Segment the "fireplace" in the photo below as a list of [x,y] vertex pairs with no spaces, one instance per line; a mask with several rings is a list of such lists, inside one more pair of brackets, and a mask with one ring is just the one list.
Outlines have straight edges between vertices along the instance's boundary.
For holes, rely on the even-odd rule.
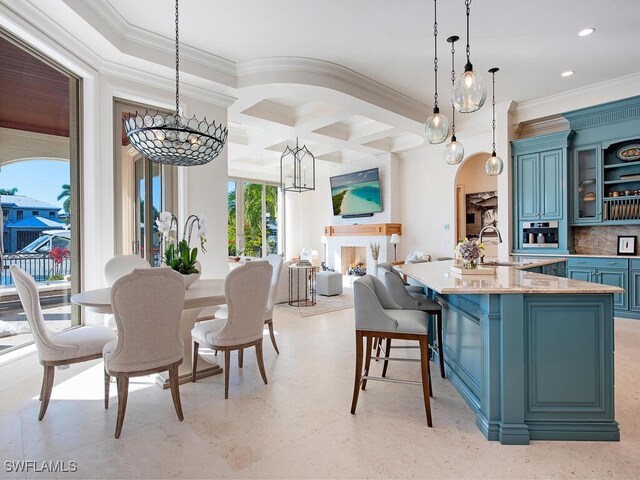
[[342,274],[350,274],[362,276],[366,273],[367,251],[367,247],[355,246],[341,246],[341,268],[340,270]]

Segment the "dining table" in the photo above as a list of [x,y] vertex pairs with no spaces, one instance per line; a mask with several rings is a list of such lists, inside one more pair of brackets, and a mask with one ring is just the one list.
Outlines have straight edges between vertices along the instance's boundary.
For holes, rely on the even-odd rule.
[[[179,368],[179,383],[191,382],[192,373],[192,342],[191,331],[202,310],[207,307],[226,304],[224,289],[225,279],[199,279],[186,289],[180,326],[180,335],[184,343],[184,359]],[[84,307],[91,311],[104,314],[112,314],[111,297],[111,287],[106,287],[82,292],[71,296],[71,302]],[[199,362],[202,367],[198,369],[196,375],[198,379],[222,373],[223,368],[215,362],[213,352],[207,349],[201,349],[198,355],[207,362]],[[163,388],[169,388],[168,372],[163,372],[156,377],[156,383]]]

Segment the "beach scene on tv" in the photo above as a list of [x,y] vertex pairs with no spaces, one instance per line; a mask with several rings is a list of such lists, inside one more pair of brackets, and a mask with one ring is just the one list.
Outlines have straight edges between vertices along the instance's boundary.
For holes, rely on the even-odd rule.
[[344,175],[336,176],[331,178],[331,186],[334,215],[348,215],[378,212],[382,211],[382,206],[381,202],[378,169],[373,169]]

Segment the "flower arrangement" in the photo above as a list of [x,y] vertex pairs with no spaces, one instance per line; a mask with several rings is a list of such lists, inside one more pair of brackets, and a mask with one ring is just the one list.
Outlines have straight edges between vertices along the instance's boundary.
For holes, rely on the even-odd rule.
[[373,260],[378,260],[379,256],[380,248],[380,244],[377,242],[370,242],[370,247]]
[[162,234],[166,245],[164,260],[165,264],[181,274],[187,275],[200,273],[196,267],[196,264],[198,252],[198,248],[190,248],[190,241],[194,226],[197,225],[196,234],[200,241],[200,245],[202,252],[206,252],[205,246],[207,229],[206,217],[203,215],[198,216],[194,215],[190,215],[186,220],[183,231],[182,239],[178,242],[178,220],[174,215],[166,211],[162,211],[156,221],[158,232]]
[[485,245],[475,240],[470,240],[466,237],[460,241],[455,248],[456,258],[462,260],[464,268],[476,268],[478,259],[484,256]]
[[50,251],[49,256],[53,261],[54,264],[51,272],[48,278],[49,281],[62,280],[65,278],[61,271],[64,260],[69,256],[70,252],[68,248],[55,247]]

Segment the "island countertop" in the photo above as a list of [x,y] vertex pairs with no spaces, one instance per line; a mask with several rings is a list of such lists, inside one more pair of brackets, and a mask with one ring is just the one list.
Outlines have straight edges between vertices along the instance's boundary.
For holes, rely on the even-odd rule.
[[[394,267],[399,271],[440,294],[612,294],[625,292],[622,288],[601,284],[581,281],[529,272],[523,269],[550,263],[549,259],[542,259],[518,257],[518,261],[509,266],[496,266],[494,275],[460,275],[451,271],[451,266],[455,264],[454,260],[446,261],[406,264]],[[555,262],[563,260],[556,258]]]

